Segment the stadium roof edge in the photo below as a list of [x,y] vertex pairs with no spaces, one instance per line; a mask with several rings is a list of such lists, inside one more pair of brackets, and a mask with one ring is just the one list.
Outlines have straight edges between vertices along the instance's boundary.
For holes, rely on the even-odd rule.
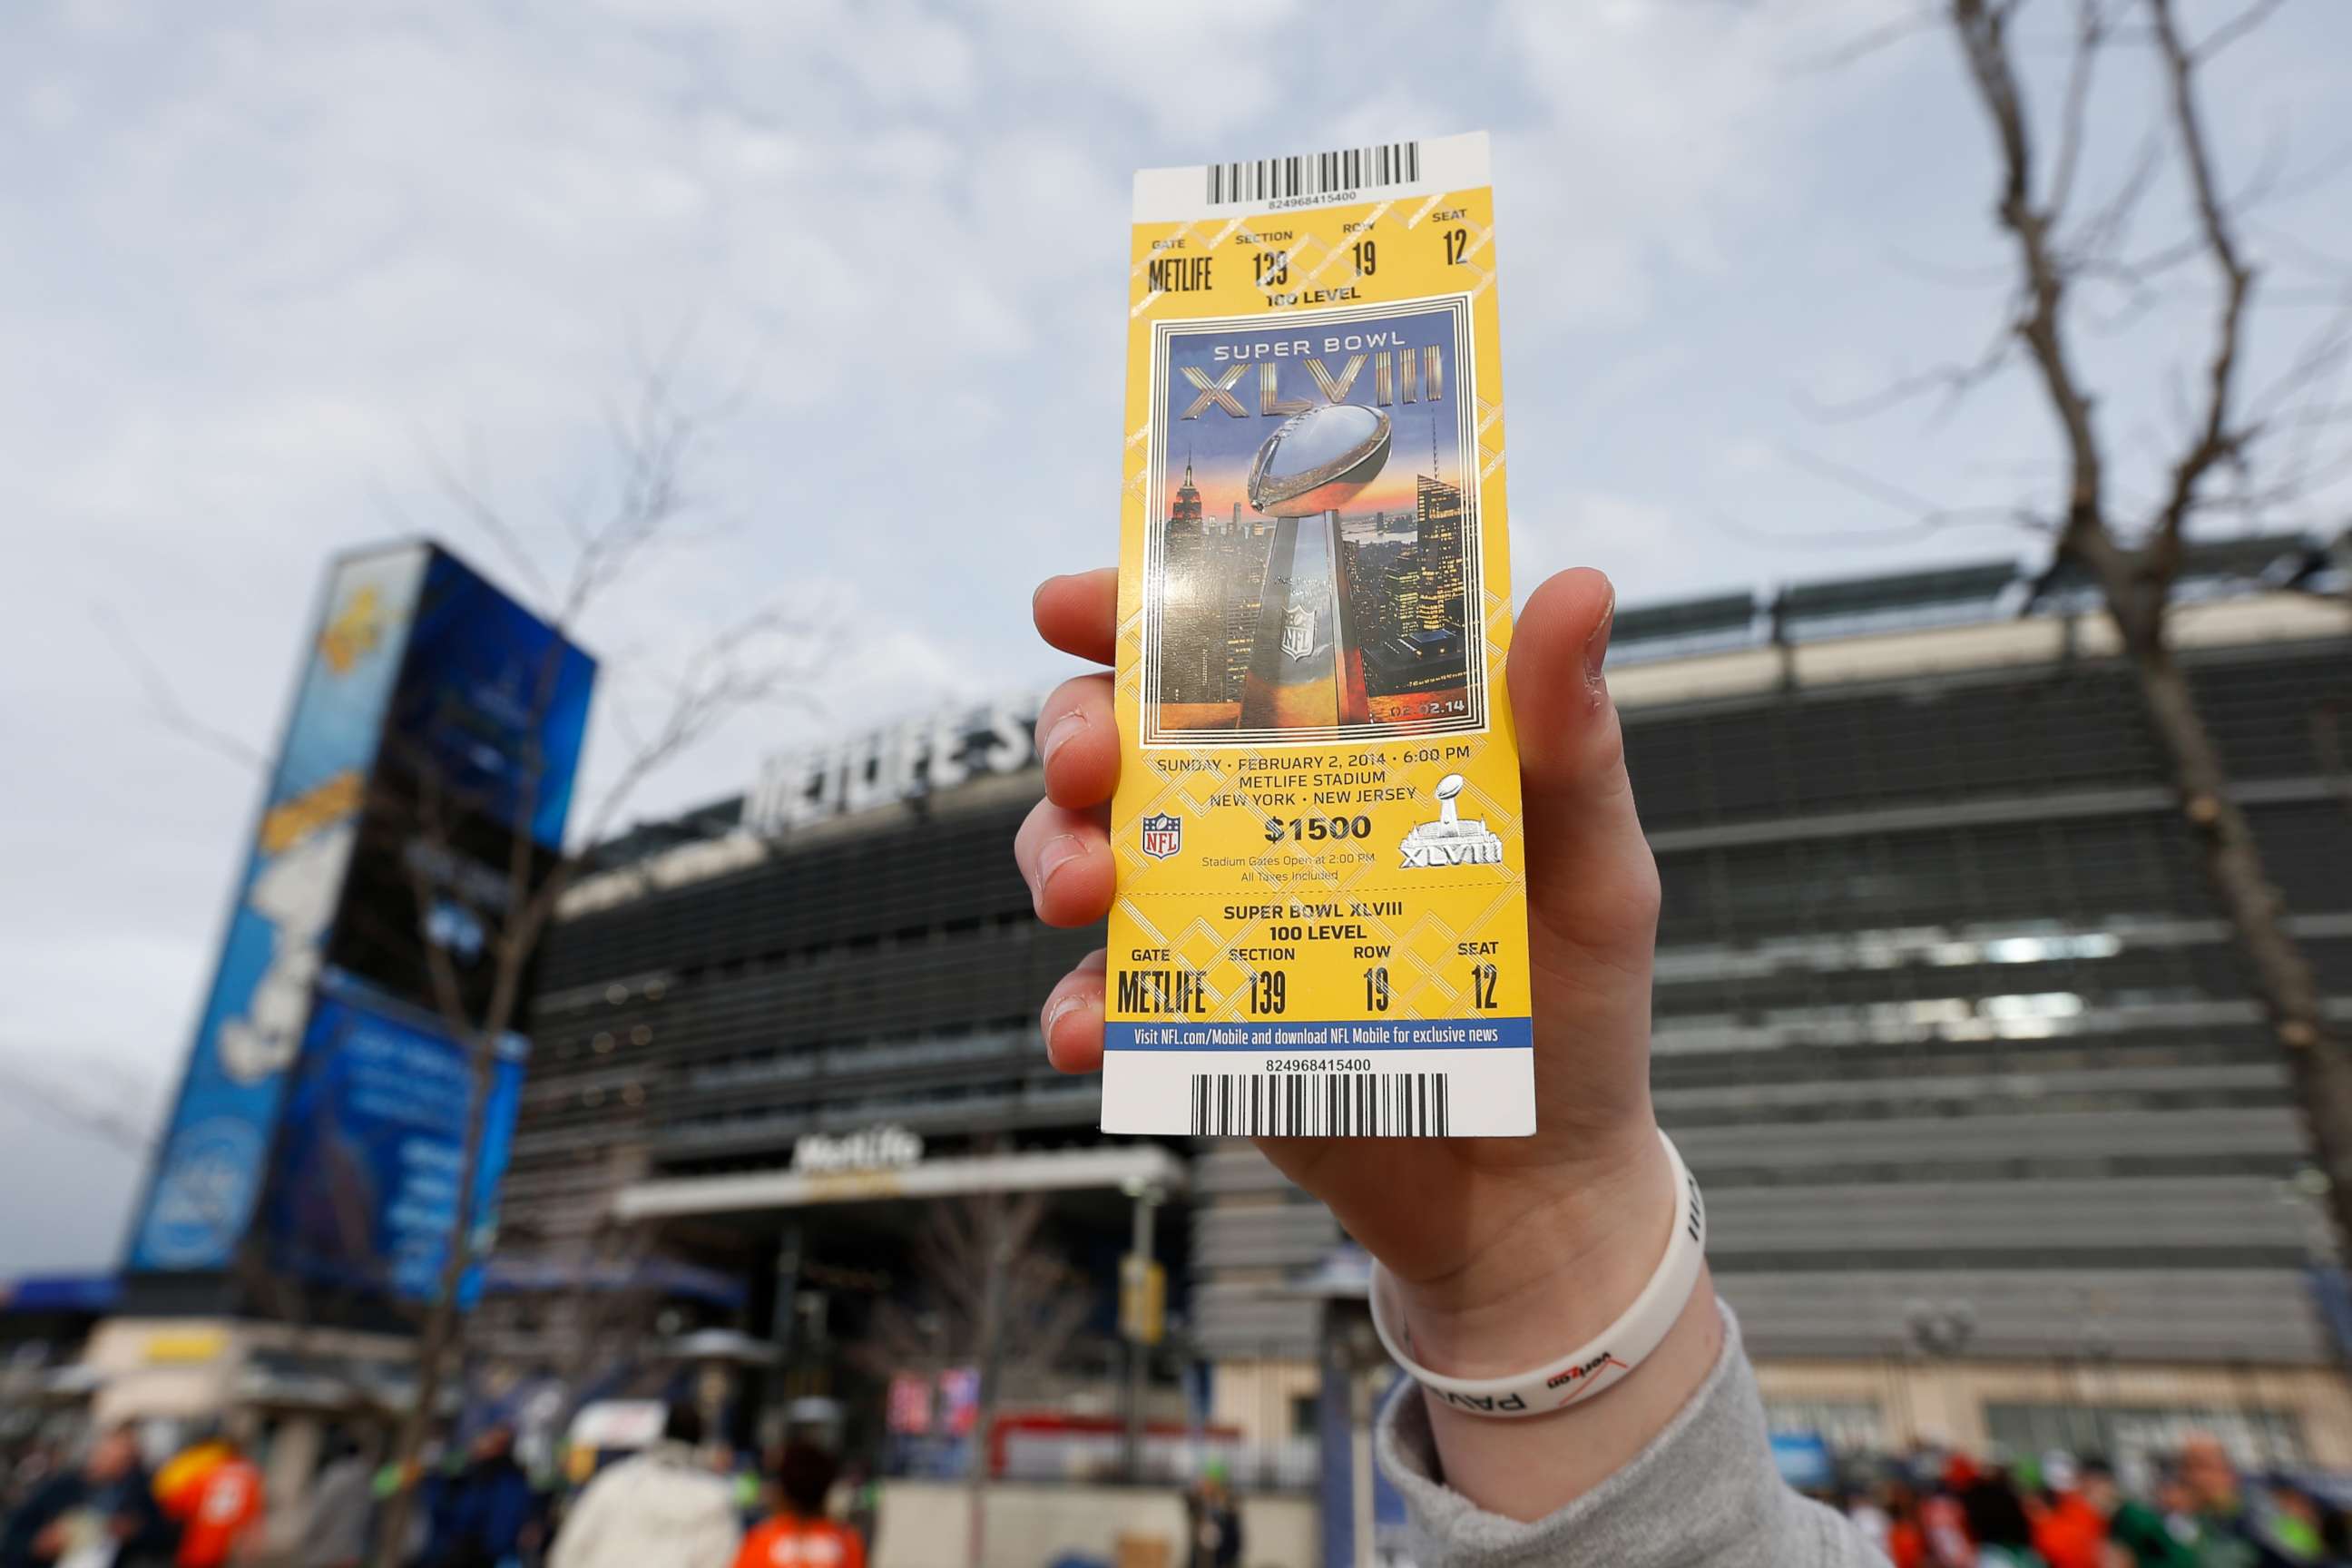
[[[1608,674],[1612,693],[1620,708],[1630,710],[1748,697],[1780,689],[1809,689],[2035,665],[2116,657],[2122,650],[2113,626],[2103,615],[2075,617],[2039,614],[1915,628],[1900,627],[1846,637],[1777,646],[1740,646],[1631,664]],[[2173,645],[2188,651],[2352,637],[2352,598],[2271,591],[2206,599],[2177,605],[2170,622]]]
[[[1900,573],[1804,580],[1761,590],[1731,590],[1689,598],[1642,603],[1619,609],[1612,634],[1612,646],[1739,629],[1778,615],[1805,618],[1863,613],[1895,613],[1963,603],[1993,604],[2014,584],[2023,584],[2022,614],[2055,614],[2045,607],[2050,586],[2081,580],[2065,568],[2030,568],[2013,558],[1952,564]],[[2180,574],[2184,582],[2221,584],[2235,580],[2247,594],[2283,585],[2326,569],[2329,546],[2306,532],[2289,531],[2189,542]]]
[[[1737,697],[1790,685],[1813,687],[2080,658],[2109,658],[2119,651],[2105,616],[2084,613],[2087,584],[2010,561],[1787,585],[1769,595],[1737,591],[1620,609],[1613,624],[1611,689],[1626,709]],[[2182,580],[2203,589],[2176,613],[2176,636],[2183,647],[2210,647],[2352,637],[2352,533],[2331,548],[2305,534],[2281,533],[2193,544]],[[638,825],[597,848],[598,869],[566,901],[569,915],[669,885],[670,878],[638,882],[649,863],[676,861],[677,880],[691,881],[751,864],[761,851],[732,831],[736,796]],[[1775,626],[1791,599],[1805,636],[1778,647]],[[2347,579],[2343,595],[2291,592],[2330,573]]]

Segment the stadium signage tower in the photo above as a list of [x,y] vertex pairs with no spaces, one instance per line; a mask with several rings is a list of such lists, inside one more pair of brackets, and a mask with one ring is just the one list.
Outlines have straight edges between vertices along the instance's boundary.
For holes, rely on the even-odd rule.
[[[437,1005],[428,976],[428,942],[453,960],[467,1016],[480,1017],[496,970],[488,951],[502,907],[519,891],[508,872],[522,842],[526,896],[559,858],[594,673],[593,660],[437,544],[417,542],[359,551],[334,560],[173,1108],[127,1243],[123,1306],[131,1314],[266,1317],[297,1300],[305,1317],[406,1332],[414,1318],[399,1307],[436,1296],[454,1221],[475,1083],[469,1048]],[[478,1237],[491,1226],[529,1043],[516,1033],[498,1041],[470,1206]]]

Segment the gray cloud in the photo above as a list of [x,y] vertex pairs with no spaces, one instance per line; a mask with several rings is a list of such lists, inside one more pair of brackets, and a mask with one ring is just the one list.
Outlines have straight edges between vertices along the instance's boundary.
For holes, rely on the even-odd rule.
[[[1938,424],[1916,410],[1848,427],[1805,412],[1978,347],[1997,320],[1999,289],[1927,279],[1994,263],[1987,149],[1946,43],[1929,37],[1834,71],[1807,63],[1894,15],[1892,0],[1751,5],[1514,3],[1469,14],[1391,3],[1331,8],[1216,0],[1172,27],[1150,7],[1034,0],[982,7],[703,0],[166,7],[82,2],[0,20],[0,427],[8,430],[0,723],[15,752],[1,818],[0,1047],[71,1070],[91,1052],[138,1064],[156,1101],[169,1089],[252,809],[254,781],[163,730],[90,613],[105,605],[214,723],[262,742],[275,731],[322,555],[414,523],[497,565],[431,482],[436,458],[475,476],[549,558],[604,479],[604,401],[627,390],[633,342],[657,348],[691,329],[690,395],[750,388],[706,453],[697,547],[664,555],[583,629],[608,660],[608,700],[640,701],[698,629],[782,594],[851,606],[866,632],[828,687],[834,722],[852,723],[958,687],[1047,681],[1059,668],[1026,634],[1027,585],[1041,568],[1107,560],[1115,532],[1128,173],[1134,167],[1486,125],[1497,132],[1515,550],[1520,584],[1577,561],[1612,569],[1628,600],[2030,548],[2006,529],[1929,535],[1788,454],[1820,454],[1948,502],[2007,501],[2048,482],[2051,447],[2027,385],[2008,382]],[[2338,104],[2352,13],[2295,6],[2225,62],[2224,155],[2242,177],[2283,133],[2289,174],[2320,169],[2352,132]],[[40,1169],[57,1198],[0,1229],[0,1269],[110,1256],[130,1181],[121,1158],[47,1127],[0,1146],[0,1180]],[[2094,350],[2136,485],[2158,463],[2171,363],[2194,354],[2187,301]],[[2283,203],[2263,241],[2300,289],[2322,290],[2314,254],[2352,255],[2352,228],[2325,186]],[[647,810],[729,791],[806,720],[746,725],[648,793]],[[2110,180],[2131,155],[2148,88],[2123,60],[2087,174]],[[2177,192],[2150,207],[2151,243],[2178,225]],[[2259,353],[2274,369],[2297,323],[2284,317]]]

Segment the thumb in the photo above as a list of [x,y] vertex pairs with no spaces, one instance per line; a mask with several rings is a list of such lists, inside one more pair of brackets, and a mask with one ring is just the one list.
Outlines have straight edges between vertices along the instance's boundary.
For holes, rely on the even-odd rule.
[[1655,863],[1643,833],[1624,763],[1622,728],[1602,672],[1616,605],[1613,586],[1598,570],[1576,569],[1555,575],[1538,586],[1516,623],[1507,674],[1521,762],[1531,938],[1541,960],[1570,963],[1572,953],[1540,950],[1557,943],[1639,978],[1645,1000],[1660,890]]

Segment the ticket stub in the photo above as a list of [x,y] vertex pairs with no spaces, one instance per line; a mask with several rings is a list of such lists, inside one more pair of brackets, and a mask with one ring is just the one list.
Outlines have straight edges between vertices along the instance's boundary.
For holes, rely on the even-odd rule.
[[1115,1133],[1343,1136],[1528,1135],[1534,1112],[1519,775],[1504,678],[1510,631],[1495,243],[1486,137],[1477,134],[1144,173],[1136,179],[1116,686],[1125,756],[1111,823],[1120,885],[1109,924],[1103,1127]]

